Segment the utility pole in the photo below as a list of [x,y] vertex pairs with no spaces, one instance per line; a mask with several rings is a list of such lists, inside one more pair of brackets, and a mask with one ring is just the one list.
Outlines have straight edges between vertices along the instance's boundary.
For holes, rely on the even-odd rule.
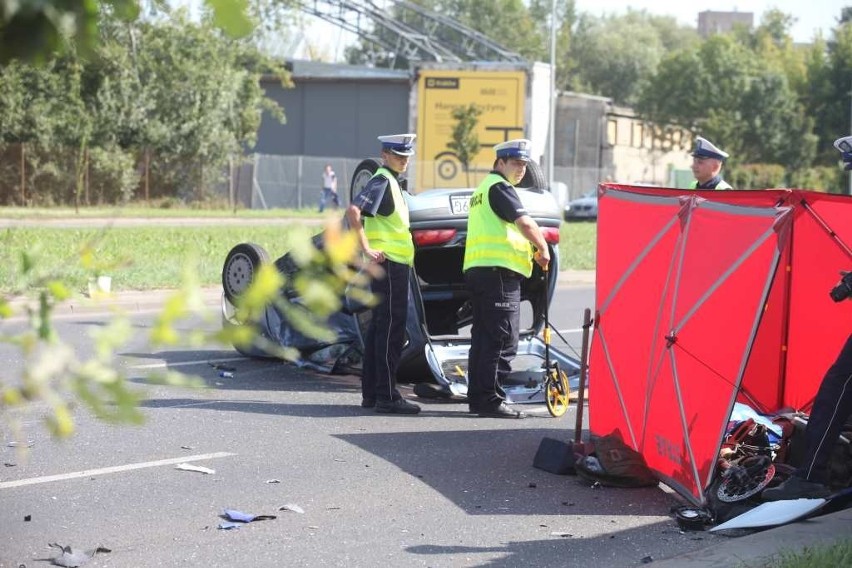
[[548,144],[547,160],[548,166],[548,186],[553,192],[554,182],[554,140],[556,100],[556,0],[551,0],[550,42],[550,96],[549,119]]

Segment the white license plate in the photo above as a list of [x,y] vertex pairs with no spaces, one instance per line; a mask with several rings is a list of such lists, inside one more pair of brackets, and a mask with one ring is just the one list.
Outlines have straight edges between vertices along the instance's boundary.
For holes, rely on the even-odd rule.
[[469,212],[469,207],[470,197],[465,195],[466,196],[450,196],[450,208],[453,215],[467,215]]

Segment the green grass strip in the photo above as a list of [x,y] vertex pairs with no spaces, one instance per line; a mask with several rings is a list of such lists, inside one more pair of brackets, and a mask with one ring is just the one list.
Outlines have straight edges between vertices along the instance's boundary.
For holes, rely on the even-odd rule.
[[[268,251],[273,260],[285,254],[292,246],[290,236],[292,231],[315,233],[321,229],[318,225],[295,222],[287,225],[239,224],[176,227],[172,226],[92,228],[21,227],[0,229],[0,280],[0,292],[19,290],[23,251],[33,253],[33,273],[58,278],[74,290],[85,290],[89,274],[80,264],[79,253],[87,243],[91,243],[97,265],[106,267],[103,272],[113,277],[112,290],[139,290],[178,287],[185,264],[194,263],[197,267],[198,280],[203,285],[215,285],[221,281],[221,270],[227,254],[234,245],[243,242],[252,242],[260,245]],[[561,230],[560,259],[562,269],[593,270],[595,261],[595,223],[573,223],[564,225]]]

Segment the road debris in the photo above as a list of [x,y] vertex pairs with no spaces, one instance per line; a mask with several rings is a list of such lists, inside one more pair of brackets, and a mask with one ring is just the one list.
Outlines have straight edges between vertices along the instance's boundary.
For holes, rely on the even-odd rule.
[[92,550],[85,551],[68,546],[64,546],[56,543],[49,543],[50,547],[58,548],[62,551],[59,555],[51,559],[52,564],[59,566],[70,568],[75,568],[81,566],[90,560],[98,553],[108,553],[112,550],[99,546]]
[[226,520],[218,526],[219,529],[226,530],[236,529],[248,523],[255,521],[272,520],[278,518],[274,515],[255,515],[231,509],[225,509],[220,517]]
[[294,512],[300,514],[304,514],[305,511],[297,504],[288,503],[279,508],[279,511],[289,511]]
[[197,472],[205,474],[215,474],[215,470],[201,466],[197,466],[192,464],[182,463],[175,466],[175,469],[180,470]]

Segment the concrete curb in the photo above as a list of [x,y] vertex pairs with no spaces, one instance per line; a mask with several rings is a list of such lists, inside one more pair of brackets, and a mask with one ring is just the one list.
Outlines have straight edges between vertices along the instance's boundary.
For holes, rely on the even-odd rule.
[[559,272],[557,283],[561,285],[589,285],[594,286],[595,282],[596,274],[595,270],[563,270]]
[[[141,291],[120,291],[96,299],[83,296],[78,296],[56,306],[52,312],[57,316],[65,316],[79,314],[89,314],[119,312],[130,313],[157,310],[161,309],[169,297],[178,291],[175,289],[158,289]],[[222,292],[221,286],[211,286],[201,288],[202,303],[206,306],[213,308],[218,308]],[[37,307],[37,300],[19,297],[10,300],[15,318],[25,315],[26,306]]]
[[827,546],[846,540],[852,539],[852,508],[837,512],[789,524],[737,538],[671,558],[653,562],[654,567],[677,568],[705,568],[745,566],[757,567],[777,565],[777,560],[772,562],[774,556],[784,552],[799,552],[807,548]]

